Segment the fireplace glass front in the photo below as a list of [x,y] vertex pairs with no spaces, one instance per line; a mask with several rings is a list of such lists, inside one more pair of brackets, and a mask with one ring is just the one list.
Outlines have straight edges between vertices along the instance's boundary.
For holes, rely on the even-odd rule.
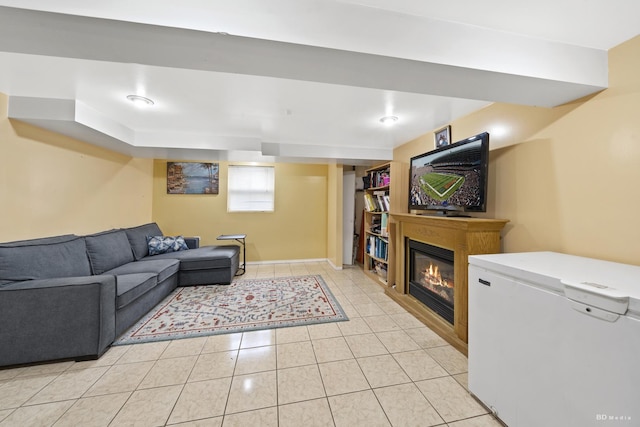
[[409,239],[409,277],[409,293],[443,318],[450,323],[454,324],[454,255],[453,251]]

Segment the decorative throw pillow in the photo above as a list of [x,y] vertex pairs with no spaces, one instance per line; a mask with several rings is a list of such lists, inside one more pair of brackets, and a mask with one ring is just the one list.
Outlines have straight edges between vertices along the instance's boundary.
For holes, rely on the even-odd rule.
[[147,236],[147,241],[148,245],[149,255],[156,255],[160,254],[180,251],[189,249],[185,241],[183,236],[178,236],[174,237],[170,236]]

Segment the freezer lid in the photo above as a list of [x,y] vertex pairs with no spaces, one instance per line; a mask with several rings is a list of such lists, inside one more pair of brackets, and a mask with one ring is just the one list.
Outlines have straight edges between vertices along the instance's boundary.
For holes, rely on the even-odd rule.
[[627,312],[629,305],[629,296],[625,293],[619,290],[600,283],[588,282],[584,282],[576,283],[562,279],[561,281],[564,285],[564,292],[566,297],[572,300],[594,307],[614,313],[623,314]]
[[469,256],[469,264],[524,281],[531,285],[559,294],[583,303],[587,300],[596,307],[622,314],[630,314],[640,318],[640,267],[636,266],[552,252],[528,252],[524,253],[513,253]]

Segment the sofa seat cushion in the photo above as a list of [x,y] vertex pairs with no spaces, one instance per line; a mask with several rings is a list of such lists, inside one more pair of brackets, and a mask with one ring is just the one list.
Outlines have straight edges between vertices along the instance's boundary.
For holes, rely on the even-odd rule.
[[150,256],[143,259],[139,262],[145,263],[157,259],[176,259],[180,261],[180,271],[195,270],[201,270],[215,268],[230,268],[232,264],[232,260],[239,252],[239,246],[235,245],[228,246],[204,246],[196,249],[192,249],[176,252]]
[[146,262],[131,262],[105,272],[105,274],[110,274],[118,276],[121,275],[143,273],[151,273],[157,276],[158,283],[162,282],[169,277],[177,273],[179,268],[180,262],[174,259],[160,259]]
[[85,236],[87,251],[91,265],[94,274],[98,275],[134,260],[132,249],[126,234],[123,230],[112,230],[104,232]]
[[91,267],[87,258],[85,241],[82,237],[70,235],[5,243],[0,243],[0,285],[18,281],[91,275]]
[[122,274],[116,276],[116,308],[121,309],[134,301],[156,286],[158,282],[156,273],[134,273],[132,274]]
[[148,223],[140,226],[128,228],[124,230],[126,234],[134,254],[135,260],[139,260],[149,255],[148,249],[147,236],[159,236],[163,235],[159,227],[156,223]]

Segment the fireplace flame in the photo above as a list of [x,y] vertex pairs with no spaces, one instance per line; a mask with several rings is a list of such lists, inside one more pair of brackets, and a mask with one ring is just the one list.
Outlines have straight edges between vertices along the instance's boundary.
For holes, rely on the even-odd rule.
[[439,270],[439,266],[436,264],[430,263],[429,267],[424,270],[423,275],[424,283],[426,283],[435,286],[441,286],[449,288],[453,288],[454,284],[447,280],[442,278]]

